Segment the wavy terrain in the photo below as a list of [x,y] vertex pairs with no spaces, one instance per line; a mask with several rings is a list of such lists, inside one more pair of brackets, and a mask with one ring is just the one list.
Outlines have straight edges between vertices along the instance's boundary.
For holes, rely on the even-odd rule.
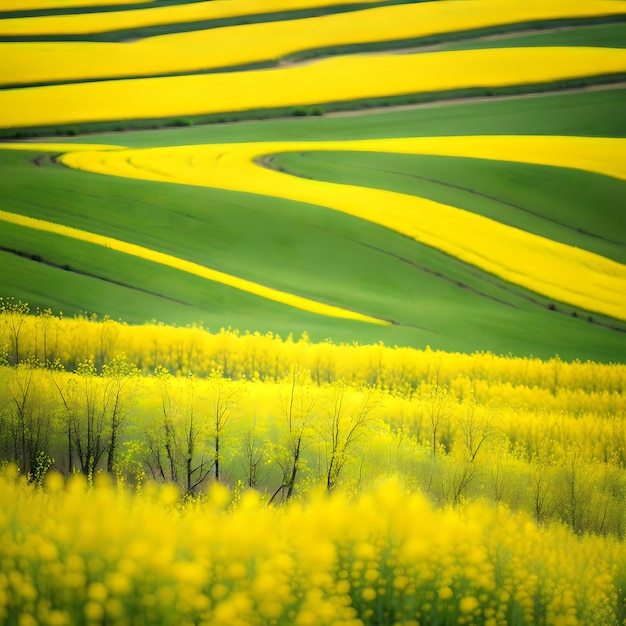
[[[622,3],[610,0],[574,4],[561,1],[495,3],[491,0],[412,2],[270,2],[260,15],[249,2],[204,2],[59,13],[24,14],[0,20],[0,49],[11,62],[0,65],[0,136],[82,134],[77,140],[1,144],[0,161],[7,174],[1,184],[0,256],[6,268],[3,288],[36,304],[52,298],[67,311],[97,310],[139,321],[159,317],[182,324],[201,319],[210,324],[298,334],[307,329],[313,337],[512,352],[614,359],[626,345],[626,260],[621,203],[625,187],[623,106],[626,53],[618,45],[626,16]],[[178,125],[172,130],[90,136],[87,131]],[[283,116],[290,120],[204,126],[198,123]],[[357,109],[358,116],[331,117],[330,111]],[[452,98],[447,106],[419,104]],[[563,95],[521,96],[561,90]]]
[[[626,168],[622,157],[626,144],[623,140],[562,137],[449,137],[343,142],[221,145],[106,152],[79,152],[61,157],[62,162],[78,169],[159,181],[191,184],[264,194],[328,207],[387,227],[545,296],[593,311],[626,320],[626,266],[594,254],[519,230],[453,207],[392,192],[295,178],[260,168],[254,161],[270,154],[288,151],[335,150],[394,152],[496,159],[530,162],[546,165],[579,168],[626,179]],[[483,242],[476,248],[476,240]]]

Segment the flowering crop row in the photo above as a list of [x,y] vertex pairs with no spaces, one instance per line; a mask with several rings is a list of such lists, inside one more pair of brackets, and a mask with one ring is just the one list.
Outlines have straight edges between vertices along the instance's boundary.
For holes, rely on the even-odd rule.
[[[83,361],[93,359],[98,368],[122,353],[147,375],[161,365],[176,374],[206,376],[218,369],[228,378],[278,382],[288,376],[294,366],[310,371],[316,384],[344,380],[357,386],[368,384],[410,396],[421,383],[451,386],[464,379],[475,388],[483,384],[489,387],[500,386],[499,398],[513,397],[516,405],[560,409],[551,403],[557,398],[620,394],[626,392],[626,365],[587,362],[505,357],[488,353],[464,354],[381,345],[335,345],[330,342],[311,343],[305,335],[297,339],[270,334],[244,333],[228,329],[212,332],[200,326],[178,328],[157,323],[130,326],[107,318],[64,318],[46,310],[30,316],[26,304],[19,307],[9,300],[3,302],[0,317],[0,345],[11,363],[33,356],[43,362],[59,361],[70,371]],[[529,389],[536,393],[536,404],[531,396],[515,395],[515,389]],[[596,400],[592,398],[583,410],[588,410]],[[576,412],[572,405],[568,405],[567,411]]]
[[[2,7],[2,11],[15,11],[60,8],[59,0],[3,0]],[[110,6],[120,4],[129,4],[128,0],[62,0],[61,4],[63,8],[96,6]],[[152,0],[133,0],[134,3],[150,2]]]
[[385,321],[293,294],[284,292],[177,257],[138,245],[60,224],[6,212],[0,210],[0,220],[32,229],[51,233],[101,246],[163,265],[212,281],[227,285],[249,293],[294,307],[322,315],[384,325]]

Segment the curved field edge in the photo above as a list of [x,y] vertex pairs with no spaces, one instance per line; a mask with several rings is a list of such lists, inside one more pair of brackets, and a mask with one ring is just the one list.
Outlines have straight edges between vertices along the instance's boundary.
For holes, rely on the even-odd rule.
[[[615,0],[600,0],[574,5],[553,0],[520,4],[510,3],[494,13],[490,0],[474,0],[470,6],[458,0],[436,2],[389,0],[381,2],[340,3],[327,1],[318,3],[301,3],[317,13],[315,21],[305,17],[289,24],[280,24],[282,15],[296,17],[302,14],[295,4],[285,8],[285,3],[264,2],[264,15],[258,13],[258,5],[238,1],[235,5],[209,2],[178,7],[156,8],[96,15],[0,20],[0,36],[33,37],[67,36],[106,37],[124,40],[140,38],[143,29],[172,29],[173,41],[186,41],[176,36],[179,28],[190,30],[213,30],[211,16],[219,20],[238,17],[241,21],[226,25],[233,37],[269,35],[269,30],[278,28],[277,35],[283,35],[285,42],[257,41],[254,48],[278,50],[286,45],[302,46],[282,53],[306,49],[326,49],[330,46],[363,45],[377,45],[386,41],[409,41],[425,37],[445,37],[454,32],[478,32],[482,29],[530,27],[574,23],[579,19],[604,20],[622,20],[625,13],[620,3]],[[346,32],[346,26],[354,21],[354,32]],[[257,24],[258,19],[277,22],[273,24]],[[296,38],[288,37],[289,30],[293,30]],[[159,39],[166,41],[172,38],[159,35]],[[378,22],[379,29],[372,28],[372,22]],[[139,41],[133,47],[142,48]]]
[[[152,321],[177,325],[199,324],[216,332],[225,327],[248,329],[252,332],[278,332],[285,337],[290,334],[299,336],[308,329],[318,340],[331,336],[340,341],[347,341],[356,336],[366,343],[397,335],[384,330],[390,327],[364,323],[347,318],[322,315],[286,305],[219,282],[209,281],[201,277],[107,248],[45,232],[3,223],[0,228],[3,240],[8,236],[12,248],[3,246],[0,254],[8,275],[3,278],[1,291],[31,303],[33,310],[51,307],[55,312],[62,311],[64,315],[104,316],[108,310],[111,317],[133,324],[141,324]],[[421,345],[421,340],[407,341],[406,335],[411,334],[414,340],[419,333],[401,333],[405,342]]]
[[[605,81],[618,80],[626,69],[626,52],[615,49],[585,48],[514,48],[498,50],[480,50],[423,54],[418,57],[397,55],[333,58],[317,64],[294,67],[288,69],[133,80],[110,81],[1,91],[0,108],[3,112],[3,127],[15,133],[18,128],[56,124],[80,123],[230,112],[242,113],[259,108],[296,107],[318,102],[327,103],[397,96],[408,97],[418,89],[425,93],[469,89],[482,84],[484,90],[502,88],[517,91],[531,91],[539,86],[543,89],[554,82],[589,81],[589,76]],[[371,79],[365,83],[358,78],[365,70]],[[206,100],[207,90],[215,95],[209,104]],[[182,92],[186,93],[183,100],[177,96]]]
[[[620,179],[569,168],[491,160],[469,157],[431,156],[384,153],[306,151],[275,154],[264,159],[264,163],[273,169],[304,178],[390,190],[417,196],[471,211],[517,228],[573,246],[579,247],[626,264],[626,239],[619,234],[626,233],[626,217],[622,212],[623,199],[626,194],[626,183]],[[596,207],[593,212],[588,211],[590,206]]]
[[[546,296],[619,319],[626,319],[626,268],[606,258],[518,230],[499,223],[449,206],[392,192],[293,178],[277,172],[260,170],[252,164],[254,160],[274,152],[314,149],[380,151],[458,155],[507,160],[512,152],[517,155],[517,160],[588,169],[623,178],[622,142],[618,139],[528,137],[505,137],[452,137],[435,139],[389,140],[354,142],[326,142],[315,144],[240,144],[100,153],[77,152],[60,157],[65,164],[80,169],[141,179],[183,183],[249,192],[326,206],[384,226],[439,249],[500,277]],[[480,250],[475,250],[476,232],[487,244]],[[385,214],[370,210],[371,206],[388,206]]]
[[[285,55],[279,58],[269,57],[265,59],[223,65],[212,55],[205,60],[193,53],[194,69],[186,69],[168,59],[167,64],[171,68],[146,71],[144,67],[134,69],[131,62],[124,60],[117,63],[103,65],[98,72],[94,71],[94,64],[87,58],[83,49],[70,52],[55,61],[51,60],[58,51],[46,49],[41,57],[31,55],[20,59],[20,64],[12,66],[10,76],[4,72],[0,78],[0,90],[19,88],[19,89],[69,84],[82,84],[102,81],[173,77],[249,71],[293,66],[344,54],[351,55],[392,52],[397,50],[400,54],[416,54],[423,52],[522,47],[590,47],[621,48],[626,47],[626,23],[615,24],[614,18],[608,25],[600,21],[600,26],[575,27],[546,32],[527,31],[525,36],[515,37],[510,35],[519,30],[526,32],[524,28],[513,28],[498,36],[492,36],[489,32],[473,31],[450,34],[449,40],[458,43],[434,45],[430,37],[406,40],[348,45],[344,48],[333,48],[305,51]],[[614,81],[616,77],[590,77],[591,85]],[[111,48],[101,54],[111,60],[121,51]],[[581,20],[583,24],[596,24],[597,20]],[[82,57],[80,66],[71,60]],[[541,28],[550,28],[550,25],[541,23]],[[568,89],[567,81],[559,88]],[[317,114],[323,113],[326,107],[321,107]],[[55,75],[49,75],[51,65]],[[9,40],[0,36],[0,42]],[[149,51],[150,57],[154,57],[154,51]],[[122,74],[117,68],[123,68]],[[128,53],[124,51],[125,60]]]
[[[29,86],[100,80],[160,76],[168,76],[245,69],[290,63],[312,57],[348,55],[368,51],[383,51],[429,45],[438,40],[477,37],[494,32],[553,26],[553,18],[569,11],[566,7],[519,6],[517,11],[495,13],[480,0],[472,4],[451,0],[445,3],[413,4],[370,9],[361,12],[303,19],[292,22],[274,22],[162,36],[138,41],[128,33],[124,44],[66,42],[42,44],[39,37],[32,45],[21,39],[18,45],[10,43],[0,44],[0,49],[12,61],[1,70],[0,81],[5,87],[13,85]],[[564,22],[582,23],[626,20],[621,3],[610,3],[599,5],[597,12],[607,11],[609,15],[597,17],[594,10],[584,5],[569,10],[574,16]],[[468,25],[474,23],[480,27],[468,30]],[[1,35],[3,24],[0,20],[0,42],[4,39]],[[484,28],[483,23],[495,25]],[[421,30],[426,34],[416,36]]]
[[337,317],[378,324],[388,323],[331,305],[313,301],[294,294],[289,294],[230,275],[212,269],[195,263],[134,244],[63,225],[24,216],[0,210],[0,220],[17,225],[83,241],[174,268],[194,275],[291,306],[322,315]]
[[[90,134],[131,133],[142,131],[142,137],[146,136],[144,131],[158,131],[193,127],[192,134],[205,133],[207,128],[225,128],[230,132],[232,124],[252,124],[292,119],[299,121],[303,118],[332,118],[342,116],[369,116],[382,121],[379,116],[391,114],[395,118],[399,112],[410,112],[436,106],[465,107],[474,103],[482,107],[485,100],[490,100],[495,103],[508,100],[514,104],[520,99],[536,97],[554,98],[563,95],[569,99],[596,90],[612,96],[611,91],[616,90],[618,99],[625,97],[626,73],[620,75],[595,77],[504,88],[477,88],[355,100],[296,107],[283,107],[204,115],[185,115],[172,117],[128,119],[114,121],[30,126],[15,128],[0,128],[0,141],[47,137],[61,138],[79,136],[88,141]],[[586,123],[600,136],[626,136],[626,126],[617,115],[613,115],[613,105],[609,104],[612,115],[599,120],[586,119]],[[583,130],[574,126],[566,126],[564,134],[577,135],[586,134]],[[455,133],[466,134],[467,130],[461,124],[453,125]],[[553,134],[554,130],[537,120],[545,134]],[[394,131],[394,136],[406,136],[407,131],[398,126]],[[480,124],[478,132],[490,131],[489,126]],[[434,131],[425,127],[423,135],[432,135]],[[375,131],[376,124],[372,124],[373,130],[368,135],[381,135]],[[564,120],[555,118],[552,124],[562,124]],[[496,134],[508,134],[511,130],[505,130]]]
[[[591,77],[531,85],[496,88],[473,88],[354,100],[293,107],[281,107],[198,115],[184,115],[153,118],[124,119],[114,121],[28,126],[16,128],[0,128],[0,141],[48,137],[58,138],[79,136],[88,139],[89,134],[130,133],[138,131],[158,131],[193,127],[194,134],[203,132],[203,127],[221,127],[228,128],[235,123],[273,122],[288,119],[316,118],[342,116],[373,116],[386,115],[388,110],[393,115],[400,111],[409,111],[437,106],[464,107],[475,102],[480,106],[485,100],[498,101],[509,100],[514,102],[521,98],[565,96],[574,96],[595,90],[606,92],[614,89],[622,99],[626,93],[626,73],[615,75]],[[604,125],[607,129],[598,133],[604,136],[626,135],[626,126],[615,117],[588,123],[596,127]],[[575,127],[565,128],[572,135],[581,135],[584,131]],[[406,135],[406,131],[398,129],[393,135]],[[460,126],[456,132],[464,135],[467,131]],[[424,136],[433,134],[432,130],[424,129]],[[552,134],[552,129],[545,127],[544,134]],[[483,126],[480,131],[489,131],[489,126]]]
[[[457,270],[449,258],[435,258],[427,251],[415,260],[406,252],[386,274],[372,258],[364,271],[379,272],[398,292],[383,295],[382,314],[391,314],[403,320],[402,324],[385,326],[317,315],[289,307],[222,285],[181,273],[166,266],[156,268],[154,264],[103,248],[71,240],[50,241],[53,236],[37,231],[20,232],[2,227],[3,239],[8,235],[14,250],[0,251],[0,255],[6,274],[0,282],[0,293],[11,294],[42,310],[49,307],[66,315],[108,315],[132,324],[141,324],[151,320],[184,326],[199,323],[214,331],[227,327],[245,331],[299,336],[306,331],[313,341],[355,342],[420,347],[430,345],[437,349],[470,353],[485,350],[498,354],[551,358],[557,354],[568,360],[580,358],[604,362],[620,362],[626,348],[626,335],[610,330],[603,318],[565,307],[554,307],[538,298],[531,303],[515,290],[498,290],[499,285],[488,285],[495,296],[476,294],[475,289],[485,288],[481,278]],[[364,295],[378,295],[380,288],[374,283]],[[354,300],[364,297],[352,286],[349,291]],[[405,291],[408,283],[414,287],[410,292]]]
[[[621,336],[598,327],[603,320],[594,315],[588,322],[582,312],[563,307],[548,312],[549,302],[540,298],[536,313],[527,312],[521,302],[515,310],[484,308],[468,311],[468,292],[456,287],[451,292],[438,292],[435,283],[424,285],[438,311],[432,322],[440,332],[429,337],[406,327],[381,327],[365,325],[334,322],[323,326],[321,317],[311,316],[305,320],[260,314],[251,319],[232,302],[219,301],[217,308],[208,301],[194,307],[168,308],[163,300],[152,306],[148,297],[133,300],[138,308],[121,306],[129,302],[128,292],[112,285],[106,293],[91,279],[10,254],[4,254],[8,276],[17,278],[5,292],[24,298],[42,308],[51,305],[73,314],[85,310],[111,314],[136,323],[155,317],[161,320],[182,324],[203,320],[214,329],[231,324],[236,328],[299,334],[305,329],[318,340],[331,336],[338,341],[384,341],[389,344],[421,346],[427,343],[444,349],[468,351],[489,349],[497,353],[532,354],[549,357],[557,353],[567,358],[591,358],[601,361],[622,360],[625,347]],[[369,138],[382,135],[402,136],[411,133],[432,134],[533,133],[618,136],[626,134],[622,113],[625,91],[602,90],[583,93],[457,104],[343,117],[297,119],[207,126],[154,132],[148,131],[81,138],[82,142],[119,142],[122,137],[125,144],[137,146],[178,145],[191,143],[268,140],[281,136],[305,140],[336,137]],[[413,256],[407,245],[404,250],[390,242],[382,246],[408,259],[432,267],[433,251],[422,259]],[[26,165],[28,186],[46,187],[38,176],[48,170]],[[105,199],[117,197],[104,185],[100,188],[95,178],[87,186]],[[35,241],[20,249],[27,254],[41,254],[41,247]],[[104,260],[88,270],[99,275],[101,268],[110,268],[110,261]],[[88,289],[91,298],[84,307],[75,297]],[[198,288],[177,296],[183,299],[206,292]],[[58,263],[74,265],[72,255],[58,256]],[[468,283],[468,276],[456,273],[456,280]],[[121,279],[133,284],[133,272]],[[449,275],[450,266],[435,269]],[[418,275],[410,283],[422,286]],[[62,206],[76,194],[70,192]],[[33,286],[33,291],[26,294],[26,285]],[[484,289],[484,283],[476,283],[477,288]]]

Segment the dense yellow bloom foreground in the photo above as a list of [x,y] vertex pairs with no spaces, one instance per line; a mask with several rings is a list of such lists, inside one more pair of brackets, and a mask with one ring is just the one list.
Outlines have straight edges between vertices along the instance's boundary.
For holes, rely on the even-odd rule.
[[0,125],[7,128],[117,120],[157,118],[267,109],[429,92],[535,84],[593,76],[619,74],[626,71],[626,50],[618,49],[574,47],[550,47],[472,50],[403,55],[346,56],[288,68],[240,72],[108,81],[5,90],[0,92]]
[[626,177],[623,159],[624,139],[565,137],[488,136],[484,137],[444,137],[325,142],[297,142],[209,145],[106,152],[79,152],[63,156],[61,161],[70,166],[85,170],[143,179],[191,184],[257,193],[325,206],[384,226],[432,246],[504,279],[551,298],[620,319],[626,319],[626,266],[596,254],[517,229],[470,212],[425,199],[393,192],[298,178],[260,167],[254,161],[268,154],[287,151],[320,150],[348,150],[430,154],[506,160],[582,169],[622,178]]
[[[607,0],[574,4],[560,0],[509,3],[494,10],[492,0],[452,0],[448,2],[432,2],[392,6],[306,19],[261,23],[160,36],[127,43],[48,42],[0,44],[0,52],[11,61],[0,68],[0,83],[8,84],[58,82],[91,78],[108,78],[118,76],[142,76],[172,72],[203,70],[277,59],[294,52],[355,43],[394,41],[507,24],[559,18],[576,18],[624,13],[623,2]],[[0,33],[13,34],[42,33],[51,30],[46,24],[53,22],[61,32],[74,32],[75,27],[94,21],[93,30],[112,30],[121,27],[110,22],[122,20],[125,13],[71,16],[0,21]],[[194,11],[201,15],[200,5],[191,5],[130,12],[146,19],[155,12],[163,13],[164,24],[175,21],[175,12]],[[212,3],[201,9],[206,14],[200,19],[209,19],[211,6],[221,7],[223,3]]]
[[366,624],[482,624],[489,626],[515,624],[618,625],[623,607],[626,554],[624,543],[608,538],[578,538],[561,527],[539,529],[527,519],[481,505],[458,511],[435,511],[421,495],[404,493],[396,483],[390,481],[351,501],[343,494],[314,497],[304,504],[292,503],[280,509],[263,506],[254,492],[241,493],[230,505],[231,495],[221,486],[210,488],[207,499],[178,508],[176,489],[147,487],[137,496],[102,483],[89,490],[83,477],[73,476],[64,488],[62,477],[51,473],[41,490],[5,474],[0,479],[0,619],[11,624],[198,624],[226,626],[279,625],[360,626]]

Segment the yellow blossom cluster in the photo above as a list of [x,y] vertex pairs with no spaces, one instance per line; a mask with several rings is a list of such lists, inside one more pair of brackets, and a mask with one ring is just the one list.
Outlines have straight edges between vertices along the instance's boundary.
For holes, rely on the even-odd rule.
[[264,505],[255,491],[246,491],[234,497],[221,485],[212,485],[205,497],[180,505],[176,489],[146,484],[139,495],[119,490],[100,478],[93,488],[78,474],[65,483],[59,474],[49,474],[42,489],[14,477],[11,469],[0,477],[0,617],[5,623],[54,625],[87,624],[197,624],[226,626],[281,625],[360,626],[374,624],[551,624],[615,625],[624,602],[625,544],[612,538],[577,537],[561,526],[540,529],[526,518],[480,504],[461,510],[435,510],[421,495],[404,493],[396,482],[384,482],[358,497],[313,495],[308,500],[276,508]]
[[[46,313],[7,322],[7,312],[0,319],[0,344],[5,346],[0,376],[0,458],[19,462],[21,472],[38,481],[50,467],[70,473],[78,468],[87,475],[106,470],[125,482],[140,483],[148,476],[176,482],[185,492],[194,493],[214,477],[256,486],[267,500],[305,494],[317,485],[342,486],[357,493],[374,484],[379,476],[398,474],[409,488],[422,490],[441,505],[491,499],[531,515],[539,522],[558,519],[578,532],[623,535],[626,531],[623,491],[626,487],[625,366],[619,365],[499,357],[489,354],[468,355],[371,346],[319,344],[225,331],[214,336],[201,328],[177,329],[154,325],[131,327],[108,320],[60,319]],[[19,327],[19,352],[15,352],[13,328]]]

